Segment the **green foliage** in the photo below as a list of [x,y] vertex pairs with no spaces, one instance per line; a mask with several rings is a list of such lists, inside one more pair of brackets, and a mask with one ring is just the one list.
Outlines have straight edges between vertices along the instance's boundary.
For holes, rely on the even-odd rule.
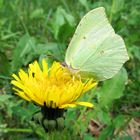
[[[86,140],[95,139],[103,140],[107,139],[126,140],[134,139],[132,135],[126,132],[127,126],[131,120],[140,116],[140,95],[139,97],[140,89],[140,29],[139,31],[140,23],[140,0],[101,0],[103,1],[95,0],[81,0],[75,1],[57,0],[53,1],[49,0],[36,0],[32,1],[22,0],[12,0],[8,1],[0,0],[0,77],[0,139],[16,140],[23,139],[34,139],[32,140],[43,139],[47,140],[56,139],[73,140],[82,139]],[[32,121],[32,115],[40,109],[32,103],[28,103],[13,94],[10,83],[12,73],[17,72],[21,68],[26,68],[30,62],[44,58],[46,58],[50,64],[54,61],[64,61],[65,51],[79,21],[87,11],[100,6],[105,7],[110,21],[115,29],[116,32],[124,38],[128,52],[129,52],[130,60],[126,63],[124,68],[113,78],[102,83],[99,83],[98,88],[81,97],[94,103],[95,107],[94,109],[89,109],[81,107],[69,109],[65,114],[65,129],[54,133],[46,133],[41,125],[37,124]],[[95,126],[90,123],[91,119],[100,123]],[[97,127],[101,129],[98,130],[98,136],[94,134]],[[88,128],[90,124],[92,127]]]
[[122,95],[123,97],[123,93],[125,86],[125,85],[127,82],[127,73],[125,69],[123,68],[118,74],[111,79],[104,82],[102,86],[99,90],[97,96],[99,96],[98,98],[100,106],[105,106],[109,107],[109,106],[115,98],[116,99],[117,99],[121,97]]

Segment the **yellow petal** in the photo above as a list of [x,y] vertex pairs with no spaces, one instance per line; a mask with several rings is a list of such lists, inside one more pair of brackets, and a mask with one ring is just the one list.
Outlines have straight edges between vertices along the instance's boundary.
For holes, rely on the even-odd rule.
[[24,85],[17,81],[13,80],[12,79],[11,84],[12,84],[17,87],[21,89],[24,89],[26,87]]
[[44,76],[46,76],[47,78],[48,74],[48,66],[45,59],[43,59],[42,62],[43,72]]
[[19,73],[18,73],[21,80],[22,78],[22,81],[26,81],[28,78],[28,74],[21,69],[20,69]]
[[93,104],[88,102],[77,102],[74,104],[79,105],[89,107],[93,107]]
[[60,106],[60,108],[66,108],[71,107],[72,108],[76,107],[76,104],[72,103],[74,104],[65,104]]
[[[22,98],[28,101],[31,101],[30,98],[27,97],[24,92],[20,91],[16,91],[18,92],[14,94],[16,94]],[[14,88],[14,90],[15,90],[15,89]]]
[[17,75],[13,74],[12,73],[12,77],[16,79],[14,80],[20,81],[19,77]]
[[97,83],[96,82],[92,82],[92,80],[88,81],[88,82],[85,86],[83,90],[83,93],[89,90],[94,87],[96,87]]

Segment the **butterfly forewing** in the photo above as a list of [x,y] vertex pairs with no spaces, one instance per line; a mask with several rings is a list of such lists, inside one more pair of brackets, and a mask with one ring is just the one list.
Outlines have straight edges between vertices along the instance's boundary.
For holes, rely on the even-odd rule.
[[112,77],[119,71],[122,66],[124,62],[128,60],[128,57],[126,49],[123,41],[120,36],[116,35],[113,29],[106,16],[105,11],[103,7],[101,7],[93,10],[87,13],[80,22],[70,43],[67,50],[65,60],[68,66],[70,66],[74,69],[78,69],[81,74],[89,76],[89,72],[91,76],[96,77],[100,80],[103,80],[108,79]]

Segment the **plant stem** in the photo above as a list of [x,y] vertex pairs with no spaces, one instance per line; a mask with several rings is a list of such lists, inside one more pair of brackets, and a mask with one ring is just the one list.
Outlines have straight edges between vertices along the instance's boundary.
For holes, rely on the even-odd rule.
[[112,22],[113,12],[113,11],[115,4],[114,0],[112,0],[111,11],[110,10],[110,15],[109,19],[110,23]]
[[28,129],[20,128],[3,128],[1,129],[0,127],[0,132],[6,133],[11,132],[19,132],[28,133],[32,133],[34,131],[32,129]]

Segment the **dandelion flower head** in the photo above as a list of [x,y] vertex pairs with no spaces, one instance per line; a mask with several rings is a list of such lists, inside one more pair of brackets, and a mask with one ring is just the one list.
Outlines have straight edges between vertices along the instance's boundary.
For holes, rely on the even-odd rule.
[[90,107],[94,106],[91,103],[87,102],[83,102],[77,101],[78,98],[82,96],[85,92],[96,86],[97,83],[92,81],[92,79],[85,82],[84,82],[79,78],[74,78],[70,73],[67,68],[62,66],[59,62],[54,62],[50,68],[49,68],[47,63],[45,59],[43,59],[42,62],[42,66],[41,68],[37,61],[34,62],[30,64],[28,69],[27,72],[21,69],[19,70],[18,75],[13,74],[12,77],[14,78],[11,82],[14,86],[15,94],[28,101],[36,103],[37,105],[44,106],[44,105],[48,107],[49,108],[57,108],[61,109],[69,107],[76,107],[77,105],[88,106],[86,107]]

